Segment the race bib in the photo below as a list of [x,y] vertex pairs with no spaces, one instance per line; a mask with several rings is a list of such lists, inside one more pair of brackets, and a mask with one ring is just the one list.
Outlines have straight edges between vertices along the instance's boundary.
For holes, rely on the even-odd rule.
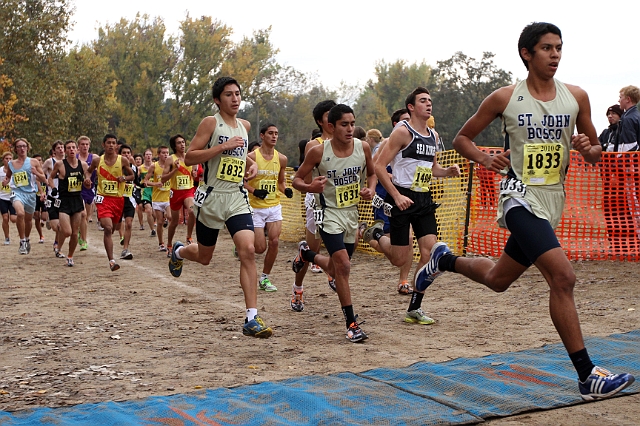
[[184,190],[189,189],[193,187],[193,184],[190,176],[184,175],[177,175],[176,178],[177,189],[180,190]]
[[55,208],[59,208],[61,204],[61,200],[58,198],[57,198],[53,200],[53,205]]
[[276,197],[277,185],[277,181],[275,180],[261,180],[259,183],[259,189],[263,189],[267,191],[268,191],[268,193],[265,199],[270,200],[275,199]]
[[194,194],[194,204],[198,207],[202,207],[203,203],[208,195],[206,187],[204,185],[200,185],[197,189]]
[[171,187],[171,182],[172,181],[168,180],[158,189],[161,191],[170,191]]
[[320,225],[323,223],[324,217],[324,210],[322,209],[317,209],[313,211],[314,221],[316,225]]
[[384,213],[387,217],[391,217],[391,211],[393,207],[392,205],[388,203],[384,203],[383,207],[383,211]]
[[360,184],[358,182],[347,185],[336,186],[336,204],[338,208],[345,208],[353,205],[357,205],[359,201]]
[[429,167],[417,166],[410,189],[415,192],[428,192],[430,187],[430,183],[432,176],[432,169]]
[[29,181],[28,176],[26,171],[21,171],[13,174],[13,177],[14,183],[16,187],[20,187],[29,185]]
[[242,181],[244,173],[245,163],[243,159],[232,157],[222,157],[219,165],[216,177],[221,180],[233,182],[238,182]]
[[373,197],[371,204],[374,209],[378,209],[382,207],[384,203],[384,200],[377,194]]
[[44,204],[46,208],[50,208],[51,206],[51,201],[50,199],[46,199],[44,202]]
[[103,202],[104,198],[102,195],[96,195],[94,199],[94,202],[97,204],[101,204]]
[[103,180],[102,183],[102,190],[101,192],[107,195],[117,195],[118,193],[118,182],[116,181]]
[[0,191],[6,193],[11,193],[11,189],[9,185],[2,185]]
[[521,181],[517,179],[509,177],[504,179],[500,181],[500,196],[507,195],[517,195],[523,198],[526,193],[526,185]]
[[560,182],[560,173],[563,162],[563,155],[564,151],[563,146],[559,143],[546,143],[542,144],[524,144],[524,156],[522,176],[522,181],[528,185],[552,185]]
[[77,192],[81,191],[82,183],[84,183],[77,178],[78,177],[72,176],[68,178],[68,192]]
[[131,197],[133,193],[134,185],[132,184],[125,184],[123,194],[124,197]]

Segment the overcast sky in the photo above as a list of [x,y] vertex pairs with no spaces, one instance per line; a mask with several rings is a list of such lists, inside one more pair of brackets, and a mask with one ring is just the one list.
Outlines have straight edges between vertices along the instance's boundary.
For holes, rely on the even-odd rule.
[[[334,0],[311,1],[265,0],[200,1],[184,0],[113,0],[102,2],[91,0],[75,0],[74,26],[69,38],[76,43],[86,43],[97,38],[97,29],[101,26],[117,23],[123,17],[132,21],[137,13],[163,18],[168,33],[178,35],[179,22],[186,17],[212,16],[233,29],[235,42],[255,31],[272,26],[271,41],[280,51],[278,61],[303,72],[315,74],[319,82],[331,89],[336,89],[341,81],[351,85],[362,85],[372,78],[376,62],[380,60],[391,62],[401,59],[411,63],[424,61],[435,68],[437,60],[449,59],[457,50],[478,60],[486,50],[497,55],[494,60],[498,67],[511,72],[514,78],[526,79],[526,70],[517,53],[517,40],[523,27],[534,21],[554,22],[563,32],[564,54],[556,78],[562,81],[580,86],[588,92],[591,100],[593,120],[598,134],[608,125],[605,114],[607,108],[617,102],[620,88],[632,84],[640,87],[640,61],[636,20],[620,2],[548,1],[522,2],[496,0],[427,2],[423,0],[386,1]],[[433,115],[438,115],[436,104]]]

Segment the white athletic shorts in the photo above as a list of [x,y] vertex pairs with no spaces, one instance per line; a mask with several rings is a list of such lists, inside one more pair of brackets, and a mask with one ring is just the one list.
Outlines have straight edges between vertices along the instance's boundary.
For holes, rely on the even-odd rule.
[[169,201],[163,202],[156,202],[154,201],[153,200],[152,205],[153,210],[157,211],[161,211],[165,212],[169,207]]
[[254,228],[264,228],[266,223],[270,223],[284,220],[283,219],[282,214],[282,206],[280,205],[266,208],[253,208],[253,218]]

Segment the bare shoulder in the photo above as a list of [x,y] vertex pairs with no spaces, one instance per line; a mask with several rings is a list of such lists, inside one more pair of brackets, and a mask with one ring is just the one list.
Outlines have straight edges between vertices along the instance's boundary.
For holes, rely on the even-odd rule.
[[563,83],[567,88],[571,94],[575,97],[578,102],[580,103],[581,101],[588,100],[588,95],[586,91],[580,87],[579,86],[565,83]]
[[250,152],[247,155],[247,157],[255,161],[256,159],[256,155],[255,150]]
[[251,128],[251,126],[250,122],[244,119],[238,119],[243,125],[245,128],[247,132],[249,132]]
[[283,163],[287,163],[288,159],[284,154],[278,151],[279,160],[281,164]]

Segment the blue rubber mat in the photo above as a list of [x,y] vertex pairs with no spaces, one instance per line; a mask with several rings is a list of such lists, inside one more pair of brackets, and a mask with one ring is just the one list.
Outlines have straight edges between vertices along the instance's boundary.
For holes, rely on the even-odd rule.
[[[512,415],[524,411],[559,407],[580,403],[575,373],[562,345],[556,344],[536,349],[472,359],[464,358],[437,364],[420,362],[404,368],[392,369],[380,368],[357,374],[343,373],[326,376],[310,376],[231,388],[221,388],[188,394],[149,398],[129,402],[89,404],[57,409],[43,408],[14,413],[0,412],[0,426],[35,425],[234,425],[257,424],[284,425],[288,424],[317,425],[344,423],[354,424],[431,425],[478,423],[487,418]],[[598,364],[615,371],[625,371],[640,377],[640,329],[629,333],[586,340],[590,355]],[[623,392],[639,392],[636,384]]]

